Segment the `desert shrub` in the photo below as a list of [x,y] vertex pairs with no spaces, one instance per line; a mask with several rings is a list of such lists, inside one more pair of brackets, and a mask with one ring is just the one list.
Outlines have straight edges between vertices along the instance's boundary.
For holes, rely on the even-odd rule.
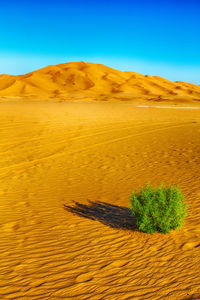
[[135,190],[131,193],[130,200],[131,210],[133,215],[136,219],[136,223],[140,231],[148,233],[153,233],[156,231],[163,233],[167,233],[171,230],[176,229],[182,226],[183,219],[185,218],[187,210],[187,206],[183,195],[180,190],[178,186],[172,186],[174,185],[163,187],[162,185],[153,189],[149,184],[143,187],[142,187],[139,193],[136,193]]

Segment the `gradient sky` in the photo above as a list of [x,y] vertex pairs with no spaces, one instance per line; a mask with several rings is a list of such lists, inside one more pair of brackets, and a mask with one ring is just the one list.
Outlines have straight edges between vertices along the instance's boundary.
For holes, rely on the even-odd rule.
[[72,61],[84,61],[104,64],[124,71],[129,70],[144,74],[159,75],[174,81],[179,80],[200,84],[200,0],[181,1],[171,0],[167,1],[151,0],[130,1],[124,0],[79,1],[49,0],[10,1],[2,0],[0,4],[0,74],[6,73],[11,74],[23,74],[50,64],[54,64]]

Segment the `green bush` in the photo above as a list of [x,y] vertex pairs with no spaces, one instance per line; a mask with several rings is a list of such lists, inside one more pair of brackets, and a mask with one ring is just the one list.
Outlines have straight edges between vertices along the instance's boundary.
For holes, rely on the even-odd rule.
[[133,215],[136,219],[136,223],[140,231],[148,233],[153,233],[156,231],[163,233],[167,233],[171,230],[178,228],[182,226],[182,222],[186,215],[187,209],[187,205],[181,192],[178,186],[172,186],[174,185],[163,187],[162,185],[153,189],[149,184],[141,188],[138,194],[134,190],[130,197],[131,210]]

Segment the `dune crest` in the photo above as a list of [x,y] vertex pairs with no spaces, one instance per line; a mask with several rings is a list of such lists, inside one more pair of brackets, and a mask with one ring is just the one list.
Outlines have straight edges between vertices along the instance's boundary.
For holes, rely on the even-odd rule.
[[160,101],[164,100],[187,101],[200,101],[200,85],[193,84],[179,81],[173,82],[158,76],[141,75],[135,72],[125,72],[114,69],[101,64],[88,63],[82,62],[71,62],[55,65],[51,65],[24,75],[0,75],[0,97],[10,97],[41,98],[41,96],[49,99],[53,98],[62,99],[66,99],[73,98],[77,99],[84,98],[91,98],[97,100],[114,99],[129,100],[133,99],[155,100]]

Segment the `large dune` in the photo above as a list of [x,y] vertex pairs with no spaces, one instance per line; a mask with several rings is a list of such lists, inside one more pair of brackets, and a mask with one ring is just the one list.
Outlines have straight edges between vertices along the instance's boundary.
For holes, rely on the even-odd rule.
[[113,69],[101,64],[88,63],[82,62],[72,62],[56,65],[51,65],[46,67],[24,75],[0,75],[0,97],[18,97],[51,99],[52,98],[63,99],[76,98],[89,98],[98,100],[115,99],[129,100],[134,99],[155,100],[200,101],[200,85],[196,85],[179,81],[175,82],[156,76],[142,75],[135,72],[125,72]]

